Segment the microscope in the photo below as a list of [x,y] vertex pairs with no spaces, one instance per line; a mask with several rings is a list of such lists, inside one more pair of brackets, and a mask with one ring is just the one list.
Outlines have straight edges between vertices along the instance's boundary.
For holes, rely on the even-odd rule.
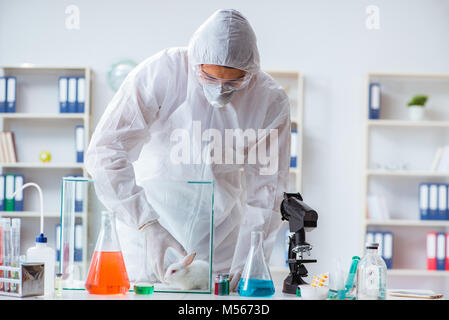
[[281,208],[282,220],[288,220],[290,232],[295,233],[289,236],[288,260],[285,261],[289,264],[290,273],[284,281],[283,288],[283,293],[295,294],[298,285],[307,283],[302,279],[308,276],[308,272],[304,264],[307,263],[316,263],[318,260],[302,258],[305,252],[309,257],[312,246],[305,241],[305,231],[309,232],[317,226],[318,215],[316,211],[311,208],[304,202],[300,193],[284,193],[284,199],[281,204]]

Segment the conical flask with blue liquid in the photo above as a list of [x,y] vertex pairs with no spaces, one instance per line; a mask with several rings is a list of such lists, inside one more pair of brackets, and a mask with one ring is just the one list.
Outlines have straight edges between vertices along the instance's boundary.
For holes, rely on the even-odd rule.
[[274,295],[275,290],[271,275],[267,264],[265,260],[263,248],[263,232],[251,232],[251,246],[243,272],[238,287],[238,292],[240,296],[257,297],[266,297]]

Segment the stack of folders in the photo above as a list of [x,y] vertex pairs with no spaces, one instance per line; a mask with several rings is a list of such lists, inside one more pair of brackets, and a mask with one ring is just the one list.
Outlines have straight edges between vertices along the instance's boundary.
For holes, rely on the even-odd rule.
[[0,77],[0,112],[5,113],[3,112],[14,113],[16,110],[16,77]]
[[16,190],[20,190],[24,183],[24,176],[20,174],[7,174],[5,175],[0,175],[0,211],[23,211],[23,191],[18,192],[15,197],[11,197]]
[[[76,262],[80,262],[84,260],[82,258],[83,254],[83,225],[81,224],[75,224],[74,240],[74,261]],[[56,249],[56,261],[58,262],[60,261],[61,235],[61,224],[57,224],[56,227],[56,236],[55,241],[56,241],[55,245]]]
[[59,77],[59,99],[60,113],[84,113],[85,105],[85,100],[86,82],[84,77]]
[[370,83],[369,86],[369,99],[368,103],[369,107],[369,119],[379,119],[380,117],[381,99],[381,95],[380,84],[378,83]]
[[427,270],[449,270],[449,233],[439,232],[428,232],[426,241],[427,251]]
[[0,162],[3,163],[16,163],[17,161],[17,157],[15,143],[14,133],[9,131],[7,132],[2,131],[1,133],[0,131]]
[[419,200],[420,216],[421,220],[449,220],[448,192],[449,184],[435,183],[421,183],[419,186]]
[[368,231],[366,234],[366,243],[379,243],[378,252],[379,254],[384,260],[388,269],[392,269],[393,257],[393,236],[392,232],[376,231]]

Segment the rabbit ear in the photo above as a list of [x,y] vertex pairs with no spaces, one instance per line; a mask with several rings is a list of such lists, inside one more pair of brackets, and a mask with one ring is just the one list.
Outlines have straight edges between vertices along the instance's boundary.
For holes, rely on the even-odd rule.
[[193,261],[196,255],[196,253],[192,253],[192,254],[186,256],[183,260],[183,264],[186,266],[190,265]]

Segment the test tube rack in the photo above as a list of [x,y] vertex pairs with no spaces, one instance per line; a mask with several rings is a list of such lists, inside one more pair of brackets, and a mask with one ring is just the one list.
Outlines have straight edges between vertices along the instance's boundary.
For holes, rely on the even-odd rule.
[[39,296],[44,295],[44,263],[21,263],[18,267],[8,266],[0,266],[0,295],[15,297],[22,297]]

